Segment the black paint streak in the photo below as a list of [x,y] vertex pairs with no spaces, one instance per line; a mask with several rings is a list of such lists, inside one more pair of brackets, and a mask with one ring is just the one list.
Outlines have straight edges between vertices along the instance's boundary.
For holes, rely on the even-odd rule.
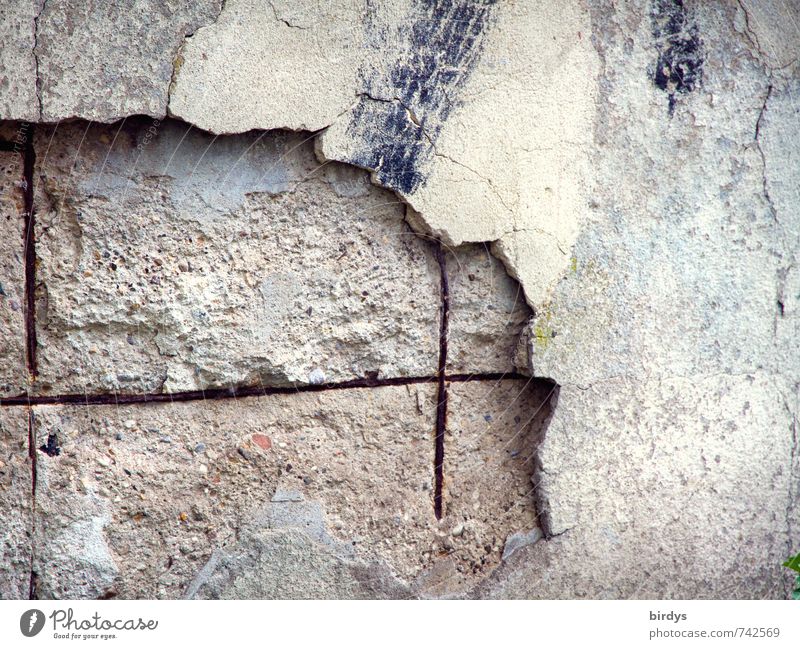
[[406,195],[413,193],[426,179],[426,164],[434,154],[435,143],[453,107],[453,101],[458,89],[471,74],[482,49],[482,40],[491,20],[491,9],[497,0],[417,0],[406,45],[385,76],[371,77],[369,72],[361,72],[367,90],[350,117],[348,133],[356,147],[347,162],[374,171],[377,182]]
[[684,94],[692,91],[701,85],[703,60],[702,43],[697,25],[685,7],[683,0],[654,0],[651,12],[652,33],[658,53],[658,57],[653,75],[653,81],[656,86],[667,93],[669,114],[673,114],[678,94]]

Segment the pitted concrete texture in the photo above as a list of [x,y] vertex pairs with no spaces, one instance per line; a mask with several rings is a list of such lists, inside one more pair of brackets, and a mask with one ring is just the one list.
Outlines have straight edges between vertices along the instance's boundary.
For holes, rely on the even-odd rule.
[[[422,385],[266,397],[262,398],[142,406],[44,407],[35,408],[36,439],[50,453],[40,452],[37,466],[36,555],[34,562],[41,597],[82,598],[102,596],[158,598],[182,596],[215,549],[228,555],[242,552],[240,536],[246,531],[269,543],[293,543],[284,533],[289,528],[302,538],[289,554],[313,562],[334,563],[330,571],[366,570],[362,580],[365,589],[371,573],[395,576],[390,580],[398,588],[432,562],[435,540],[431,484],[430,440],[433,428],[435,385]],[[331,583],[328,596],[338,596],[348,584]],[[280,584],[264,585],[263,593],[280,593]],[[302,588],[299,572],[293,584]]]
[[41,9],[43,0],[24,0],[14,1],[6,0],[0,4],[0,40],[3,44],[0,54],[0,119],[37,121],[39,117],[39,107],[36,82],[36,62],[33,51],[35,40],[35,17]]
[[445,505],[439,541],[441,550],[446,557],[425,585],[439,596],[453,596],[466,591],[488,575],[499,565],[507,543],[513,537],[521,538],[538,528],[533,479],[536,453],[550,412],[550,401],[556,387],[537,380],[508,380],[493,382],[469,383],[451,383],[448,390],[448,419],[445,446]]
[[24,408],[2,408],[0,412],[0,599],[25,599],[29,598],[32,543],[32,507],[33,503],[31,463],[28,452],[28,414]]
[[25,244],[24,240],[25,212],[22,184],[22,155],[12,152],[0,151],[0,249],[0,397],[24,393],[27,383],[27,375],[25,351]]
[[448,345],[447,370],[451,373],[510,372],[527,370],[527,358],[521,368],[515,366],[515,352],[523,330],[532,313],[525,300],[524,292],[518,282],[509,277],[502,264],[491,253],[488,246],[466,245],[447,250],[446,261],[449,289]]
[[586,389],[562,387],[541,451],[542,472],[540,476],[544,506],[542,512],[554,538],[518,551],[477,595],[494,597],[579,598],[785,598],[791,577],[781,564],[795,548],[800,512],[798,505],[797,417],[799,392],[761,372],[752,375],[665,379],[643,382],[613,378]]
[[222,0],[118,0],[100,3],[87,3],[80,0],[48,0],[42,3],[37,22],[35,56],[36,56],[42,121],[51,122],[72,118],[111,122],[127,116],[139,114],[162,117],[166,114],[169,86],[173,73],[173,62],[185,37],[215,20],[220,11]]
[[178,391],[218,386],[331,382],[366,376],[427,376],[435,374],[438,360],[439,272],[430,244],[415,235],[403,220],[404,208],[393,195],[371,186],[362,172],[336,164],[319,167],[302,135],[261,133],[217,139],[171,121],[154,126],[129,122],[121,126],[64,125],[37,133],[38,307],[40,388],[46,392],[121,391],[133,392]]

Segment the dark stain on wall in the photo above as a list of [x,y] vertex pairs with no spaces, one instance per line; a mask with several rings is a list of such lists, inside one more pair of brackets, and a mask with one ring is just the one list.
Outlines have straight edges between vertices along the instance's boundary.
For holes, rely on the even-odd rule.
[[703,50],[698,28],[683,0],[653,0],[651,11],[651,28],[658,56],[653,75],[653,83],[668,94],[668,110],[672,116],[677,100],[677,95],[688,93],[699,87],[702,81]]
[[[379,183],[407,195],[413,193],[425,180],[427,163],[435,153],[435,143],[454,106],[459,88],[472,72],[482,49],[482,40],[491,23],[494,0],[417,0],[414,11],[403,31],[393,36],[400,40],[393,59],[380,73],[372,69],[361,71],[365,92],[351,115],[348,130],[354,144],[348,162],[374,171]],[[393,37],[382,32],[376,39]]]
[[39,450],[43,452],[52,457],[60,455],[61,449],[59,445],[57,436],[51,433],[48,436],[46,443],[39,447]]

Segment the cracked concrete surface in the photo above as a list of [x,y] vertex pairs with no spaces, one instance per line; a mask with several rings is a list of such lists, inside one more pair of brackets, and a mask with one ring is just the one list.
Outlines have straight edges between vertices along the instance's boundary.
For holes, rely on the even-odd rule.
[[20,394],[25,391],[28,379],[25,356],[25,342],[18,334],[25,329],[24,244],[24,200],[21,186],[22,176],[22,155],[13,151],[0,151],[0,222],[3,234],[0,238],[0,397]]
[[[745,37],[731,38],[732,9],[712,4],[696,14],[706,51],[702,90],[679,96],[673,116],[666,115],[658,88],[651,87],[645,99],[628,77],[644,74],[651,56],[646,43],[647,21],[633,22],[633,13],[598,19],[598,42],[615,43],[636,24],[635,49],[608,46],[604,49],[606,92],[596,138],[603,144],[597,155],[598,181],[591,216],[573,249],[573,263],[529,327],[529,361],[534,372],[565,384],[584,386],[613,377],[647,378],[742,373],[765,370],[797,380],[795,348],[785,336],[798,325],[787,303],[797,300],[789,288],[798,242],[798,197],[793,181],[797,174],[796,153],[784,144],[797,133],[797,121],[790,113],[797,81],[772,78],[749,52]],[[613,182],[624,173],[625,185]]]
[[[561,385],[541,453],[535,463],[532,505],[506,531],[499,508],[524,484],[499,449],[513,433],[507,421],[486,449],[470,440],[486,412],[461,413],[488,384],[450,386],[445,517],[428,530],[432,559],[415,563],[374,541],[377,554],[352,556],[336,543],[320,508],[335,507],[342,497],[269,502],[234,544],[187,554],[145,583],[158,596],[281,597],[303,592],[345,597],[471,596],[506,597],[785,597],[788,585],[779,562],[798,550],[800,475],[797,420],[800,319],[800,163],[795,143],[800,139],[800,18],[797,3],[754,0],[507,3],[411,0],[379,6],[344,0],[326,3],[236,0],[188,5],[139,2],[131,12],[50,0],[1,6],[0,119],[54,122],[75,117],[127,124],[96,128],[82,146],[84,122],[39,128],[37,150],[37,309],[41,371],[36,393],[175,390],[259,383],[316,383],[359,376],[432,376],[437,370],[439,286],[429,238],[445,243],[450,290],[448,373],[495,373],[518,370]],[[51,508],[54,533],[40,539],[66,553],[85,537],[84,582],[70,583],[51,571],[40,592],[133,593],[137,564],[118,558],[109,525],[116,507],[77,489],[81,518],[70,522]],[[305,239],[295,233],[310,222],[323,271],[368,293],[364,300],[335,297],[321,315],[336,322],[339,345],[325,346],[313,331],[297,345],[297,319],[278,317],[287,291],[252,288],[252,265],[300,277],[284,284],[314,292]],[[23,322],[0,295],[0,380],[6,397],[25,389]],[[365,263],[339,268],[338,238],[350,238],[354,221],[339,216],[385,201],[386,221],[367,223],[352,248],[393,259],[396,272],[370,280]],[[0,282],[25,298],[20,232],[0,241]],[[265,309],[281,342],[269,356],[246,342]],[[479,500],[493,505],[470,521],[454,520],[470,497],[458,479],[481,483]],[[44,431],[58,429],[64,406],[38,407]],[[284,506],[315,533],[270,523]],[[99,433],[85,410],[75,441],[78,448]],[[200,249],[176,245],[188,224],[205,237]],[[274,168],[276,140],[293,144],[308,139]],[[142,311],[125,291],[146,275]],[[261,141],[229,174],[237,142],[247,145]],[[380,323],[382,333],[351,326],[359,313]],[[403,229],[405,251],[383,237],[406,227],[403,218],[422,238]],[[484,457],[488,472],[467,470],[472,456]],[[245,218],[261,239],[236,236]],[[513,380],[487,397],[502,405]],[[169,253],[150,264],[155,239]],[[394,291],[380,304],[369,301],[386,286]],[[132,216],[113,207],[128,194]],[[221,288],[207,306],[204,295],[216,281]],[[155,116],[153,133],[135,113]],[[168,517],[146,529],[156,539]],[[295,565],[285,586],[274,576]],[[491,544],[472,544],[473,538],[495,534]],[[262,133],[275,127],[311,134]],[[97,292],[97,302],[80,293],[84,285]],[[40,451],[41,463],[61,461]]]
[[[357,71],[363,57],[359,2],[335,2],[325,3],[242,0],[229,0],[216,23],[199,30],[185,42],[176,61],[174,81],[170,92],[169,113],[213,133],[240,133],[255,129],[279,128],[315,131],[327,126],[353,103]],[[295,15],[306,24],[303,29],[293,28],[283,16]]]
[[[434,385],[428,385],[224,401],[180,403],[145,407],[43,407],[34,409],[37,443],[43,444],[51,434],[57,437],[58,454],[40,456],[37,466],[37,552],[34,562],[40,597],[74,598],[97,597],[111,590],[119,597],[180,597],[217,547],[224,552],[236,545],[245,529],[297,530],[342,558],[355,562],[389,563],[394,574],[408,580],[430,561],[435,521],[431,504],[429,438],[433,425],[431,408],[425,406],[435,398]],[[298,503],[316,503],[317,514],[310,512]],[[78,540],[85,535],[94,540],[87,547]]]
[[31,474],[31,461],[28,455],[28,414],[24,408],[5,408],[0,410],[0,529],[2,533],[0,540],[0,599],[27,599],[29,595],[30,573],[32,554],[31,532],[32,528],[32,510],[33,500]]
[[39,280],[37,299],[40,389],[47,393],[114,391],[133,392],[173,392],[232,385],[282,385],[341,381],[374,373],[378,377],[433,375],[436,371],[438,343],[438,271],[429,243],[414,235],[403,220],[404,207],[389,193],[371,186],[362,172],[336,164],[318,166],[306,137],[290,134],[255,134],[218,139],[170,120],[151,130],[146,120],[117,127],[64,126],[36,134]]
[[129,115],[164,116],[167,110],[168,90],[173,72],[173,62],[184,39],[201,27],[214,21],[220,13],[221,0],[205,0],[190,2],[183,0],[153,0],[117,1],[99,4],[70,0],[47,0],[36,20],[36,55],[41,120],[49,122],[72,118],[112,122]]
[[790,579],[780,565],[789,550],[789,521],[798,521],[788,494],[797,489],[797,469],[791,466],[792,432],[798,413],[784,408],[784,394],[796,404],[797,388],[778,384],[764,372],[756,375],[652,379],[644,382],[623,378],[604,380],[586,389],[562,387],[542,448],[544,496],[550,503],[544,513],[556,538],[524,549],[515,554],[480,594],[493,597],[592,598],[784,598]]
[[[602,105],[596,125],[596,186],[589,217],[572,251],[572,264],[526,329],[528,361],[533,373],[550,377],[562,386],[540,456],[542,511],[557,539],[528,549],[498,573],[496,586],[480,593],[493,596],[616,597],[784,597],[788,583],[779,567],[781,557],[797,551],[796,399],[800,364],[796,355],[797,317],[796,253],[799,234],[796,151],[786,144],[798,136],[796,72],[775,73],[736,26],[742,15],[726,3],[689,4],[683,25],[695,25],[702,42],[702,82],[684,93],[644,83],[653,71],[647,14],[633,9],[600,5],[593,11],[595,38],[603,62]],[[735,570],[725,557],[738,556]]]
[[796,64],[800,58],[800,6],[791,0],[780,0],[769,3],[756,0],[737,0],[741,11],[736,17],[735,28],[746,33],[763,62],[772,69],[782,70]]

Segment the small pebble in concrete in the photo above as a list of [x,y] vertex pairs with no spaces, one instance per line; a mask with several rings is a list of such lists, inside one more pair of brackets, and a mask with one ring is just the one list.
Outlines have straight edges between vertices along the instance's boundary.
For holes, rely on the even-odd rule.
[[252,437],[253,442],[263,450],[267,450],[271,449],[272,445],[272,441],[268,436],[261,434],[253,434]]

